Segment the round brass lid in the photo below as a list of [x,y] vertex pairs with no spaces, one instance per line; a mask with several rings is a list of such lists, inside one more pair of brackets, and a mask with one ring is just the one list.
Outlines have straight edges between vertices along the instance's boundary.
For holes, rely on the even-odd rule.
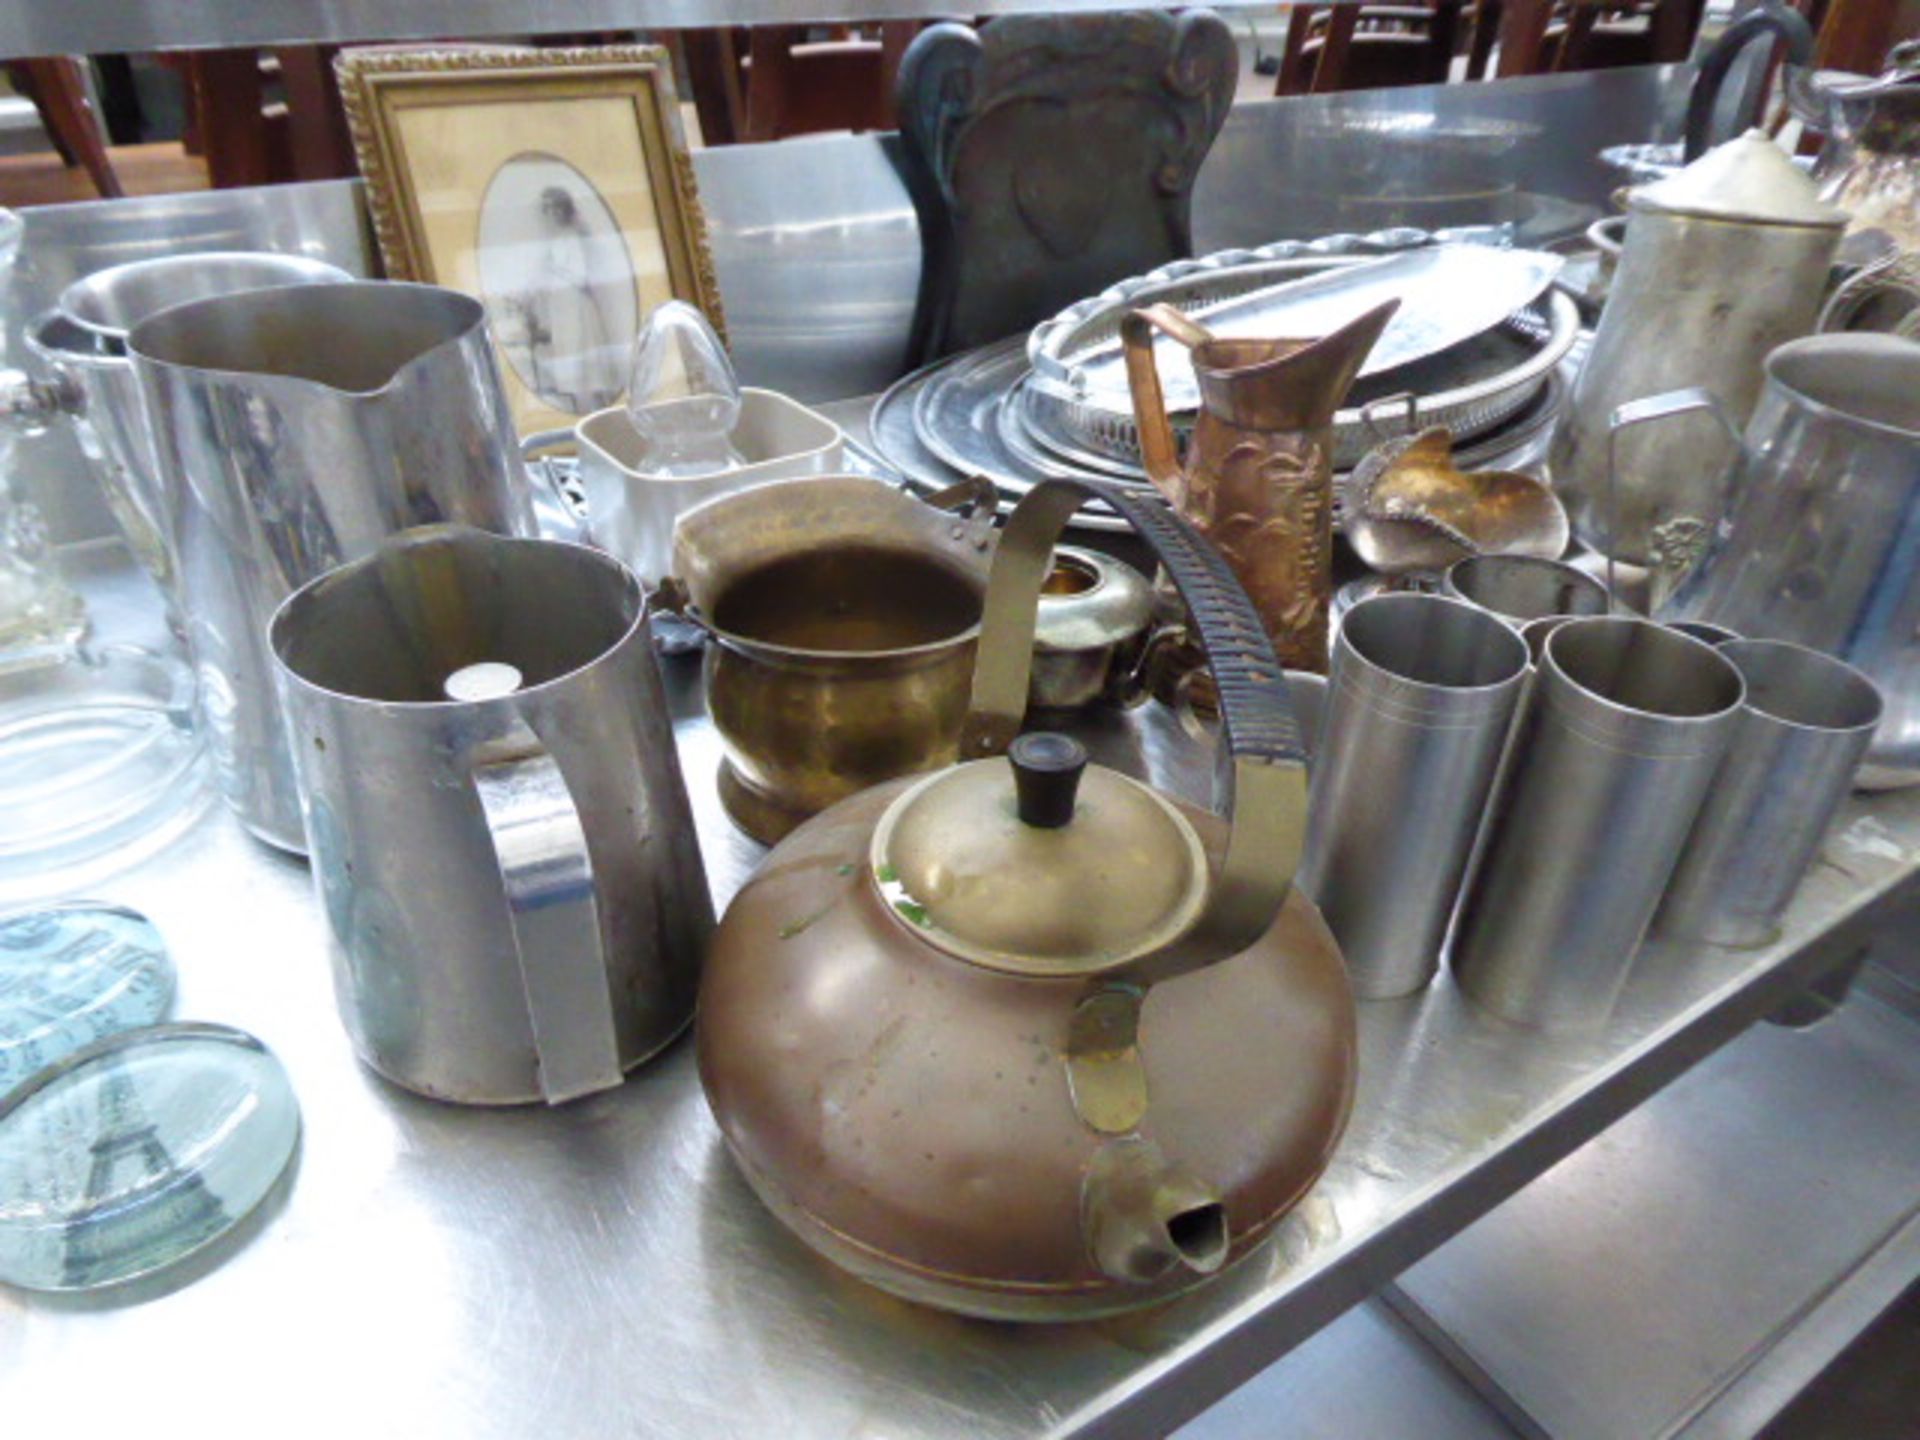
[[1086,750],[1066,736],[1039,732],[1016,739],[1007,757],[967,763],[928,778],[898,796],[878,822],[870,849],[874,880],[890,912],[918,935],[957,957],[997,970],[1036,975],[1082,975],[1110,969],[1165,947],[1194,923],[1204,907],[1208,880],[1206,857],[1195,829],[1158,793],[1112,770],[1086,764]]

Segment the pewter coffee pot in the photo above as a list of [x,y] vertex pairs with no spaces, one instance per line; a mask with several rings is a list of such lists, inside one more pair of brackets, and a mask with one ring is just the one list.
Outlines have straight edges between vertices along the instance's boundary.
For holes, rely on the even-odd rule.
[[[1013,513],[995,553],[960,765],[864,790],[796,828],[734,900],[709,951],[697,1019],[701,1079],[725,1139],[757,1193],[808,1245],[865,1280],[913,1300],[982,1316],[1031,1320],[1079,1318],[1145,1305],[1192,1287],[1253,1250],[1327,1166],[1351,1105],[1355,1060],[1354,1008],[1336,944],[1311,902],[1290,884],[1305,832],[1306,770],[1285,681],[1257,614],[1219,556],[1160,502],[1105,482],[1050,480],[1037,484]],[[1037,599],[1060,527],[1087,497],[1111,506],[1147,538],[1194,616],[1214,673],[1222,720],[1221,819],[1095,764],[1065,735],[1018,732],[1026,706]]]
[[1715,393],[1736,425],[1743,424],[1760,390],[1762,361],[1776,345],[1813,330],[1846,214],[1818,200],[1813,183],[1763,133],[1752,131],[1704,156],[1673,176],[1630,192],[1624,249],[1594,341],[1549,453],[1551,476],[1581,542],[1620,561],[1648,565],[1673,538],[1660,528],[1669,517],[1714,524],[1715,477],[1724,469],[1731,449],[1721,429],[1705,424],[1676,428],[1653,438],[1643,432],[1620,436],[1612,494],[1608,482],[1610,419],[1617,406],[1648,396],[1697,385]]
[[536,524],[480,302],[433,286],[367,282],[307,285],[220,296],[170,308],[136,325],[126,343],[142,392],[159,478],[162,527],[178,565],[176,589],[201,687],[201,705],[224,798],[254,834],[289,851],[303,848],[297,788],[281,727],[264,633],[275,608],[295,588],[413,525],[453,521],[504,534],[533,535]]

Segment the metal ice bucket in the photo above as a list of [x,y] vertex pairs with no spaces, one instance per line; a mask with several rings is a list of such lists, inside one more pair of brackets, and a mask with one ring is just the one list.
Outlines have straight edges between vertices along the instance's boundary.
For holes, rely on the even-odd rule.
[[303,849],[298,793],[282,732],[265,632],[275,607],[298,586],[341,564],[371,553],[388,535],[415,525],[449,521],[509,535],[536,534],[526,481],[479,301],[438,287],[394,283],[344,283],[251,291],[173,307],[135,326],[127,342],[154,442],[164,529],[177,560],[176,588],[202,690],[201,702],[225,799],[255,835],[289,850]]
[[351,275],[335,266],[305,257],[262,252],[213,252],[166,256],[117,266],[82,277],[63,290],[57,308],[33,321],[24,339],[42,374],[34,379],[16,375],[0,388],[0,411],[17,427],[30,430],[67,416],[130,550],[161,586],[177,616],[176,566],[162,527],[163,503],[139,386],[126,352],[127,332],[142,320],[172,306],[207,297],[278,286],[350,281]]

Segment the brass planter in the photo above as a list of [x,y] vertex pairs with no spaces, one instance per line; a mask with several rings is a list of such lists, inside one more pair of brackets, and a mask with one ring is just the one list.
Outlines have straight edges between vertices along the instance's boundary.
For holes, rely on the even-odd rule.
[[[755,839],[772,844],[810,816],[871,785],[955,763],[968,699],[993,533],[989,519],[968,519],[909,497],[878,480],[849,476],[779,482],[718,498],[685,513],[675,531],[674,566],[687,617],[708,631],[705,666],[708,709],[726,747],[719,783],[723,803],[733,821]],[[751,604],[752,578],[773,568],[763,607]]]

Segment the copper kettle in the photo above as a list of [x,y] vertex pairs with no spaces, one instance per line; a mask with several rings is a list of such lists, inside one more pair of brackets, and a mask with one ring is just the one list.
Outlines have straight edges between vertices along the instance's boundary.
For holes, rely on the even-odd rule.
[[[910,1299],[978,1316],[1027,1320],[1083,1318],[1155,1302],[1201,1282],[1253,1249],[1326,1168],[1351,1106],[1355,1065],[1354,1009],[1337,946],[1312,904],[1290,885],[1305,826],[1305,764],[1283,677],[1257,615],[1220,557],[1157,500],[1092,480],[1040,483],[1012,514],[993,563],[961,765],[875,787],[841,802],[788,835],[733,903],[713,940],[699,1003],[698,1056],[705,1091],[731,1151],[762,1200],[810,1246],[866,1281]],[[1037,597],[1059,529],[1087,498],[1112,506],[1146,536],[1195,616],[1221,694],[1223,821],[1096,765],[1065,735],[1017,734],[1025,706]]]

